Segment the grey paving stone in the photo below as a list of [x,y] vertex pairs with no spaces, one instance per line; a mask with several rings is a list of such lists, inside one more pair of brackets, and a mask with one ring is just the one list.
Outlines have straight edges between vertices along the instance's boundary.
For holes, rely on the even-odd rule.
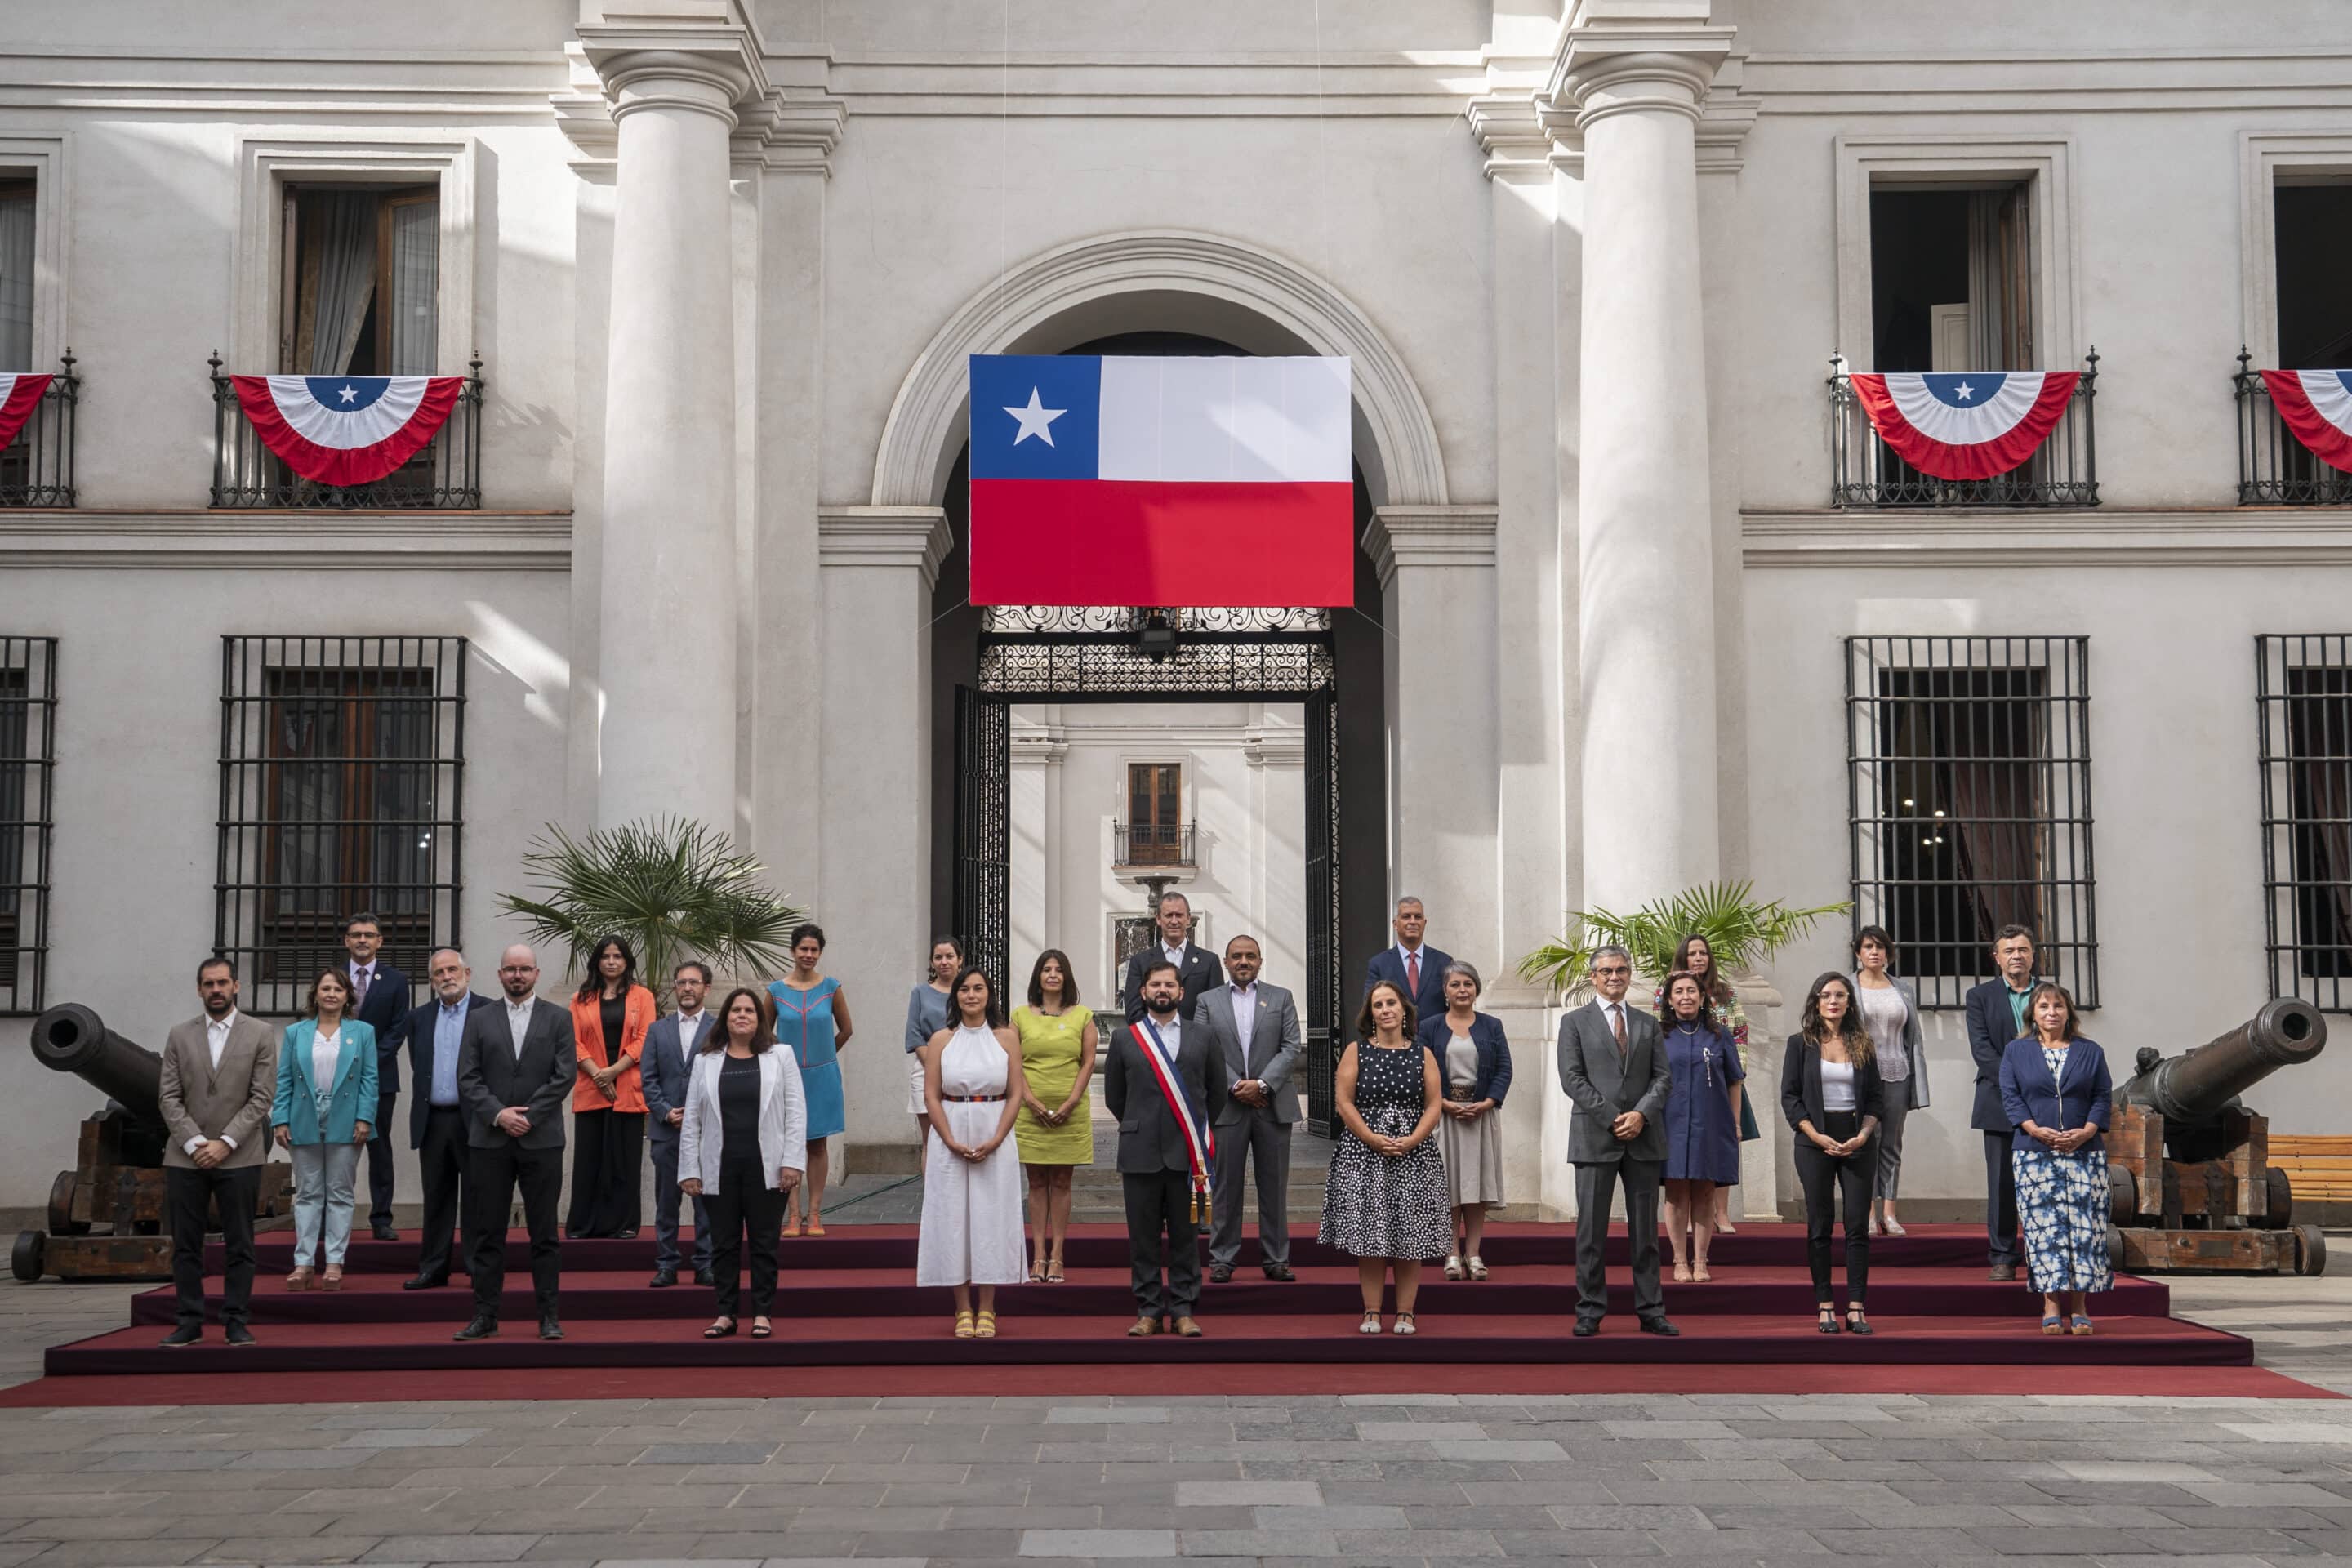
[[1426,1530],[1394,1531],[1341,1529],[1335,1533],[1339,1554],[1356,1564],[1376,1558],[1418,1559],[1439,1562],[1478,1557],[1502,1557],[1502,1549],[1490,1531]]
[[108,1453],[89,1468],[92,1473],[197,1471],[222,1468],[243,1460],[247,1457],[241,1452],[226,1450],[153,1451],[134,1450]]
[[1101,1425],[1164,1425],[1171,1422],[1171,1413],[1165,1407],[1139,1406],[1109,1407],[1062,1406],[1047,1410],[1045,1424],[1055,1426]]
[[1464,1440],[1485,1440],[1487,1435],[1483,1426],[1474,1421],[1361,1421],[1355,1426],[1356,1436],[1364,1443],[1425,1443],[1443,1439]]
[[2057,1468],[2076,1480],[2123,1483],[2147,1482],[2186,1485],[2213,1481],[2216,1478],[2210,1470],[2199,1466],[2179,1463],[2146,1461],[2062,1459],[2056,1462]]
[[1558,1443],[1546,1439],[1440,1439],[1431,1445],[1438,1458],[1460,1461],[1494,1461],[1516,1464],[1526,1461],[1562,1461],[1568,1458]]
[[1022,1531],[1017,1554],[1029,1558],[1131,1559],[1172,1557],[1178,1554],[1176,1532],[1171,1530],[1077,1530],[1039,1529]]
[[769,1443],[728,1442],[650,1444],[630,1462],[637,1466],[763,1465],[776,1449],[776,1445]]
[[1237,1506],[1316,1506],[1325,1503],[1324,1488],[1315,1480],[1254,1479],[1250,1480],[1185,1480],[1176,1483],[1174,1501],[1185,1507]]
[[2263,1483],[2209,1481],[2182,1483],[2182,1489],[2209,1502],[2223,1506],[2300,1505],[2310,1504],[2327,1506],[2346,1500],[2341,1494],[2332,1492],[2325,1487],[2305,1482]]
[[1178,1533],[1182,1556],[1271,1559],[1292,1558],[1330,1558],[1340,1554],[1335,1534],[1326,1530],[1184,1530]]
[[500,1563],[516,1561],[541,1542],[542,1536],[528,1534],[415,1535],[384,1538],[362,1559],[367,1563]]
[[463,1447],[482,1434],[482,1428],[436,1427],[426,1428],[375,1428],[353,1432],[344,1437],[339,1447],[349,1448],[374,1449]]
[[194,1561],[215,1543],[214,1538],[205,1537],[190,1540],[152,1541],[85,1540],[58,1543],[25,1561],[47,1564],[53,1568],[169,1568]]

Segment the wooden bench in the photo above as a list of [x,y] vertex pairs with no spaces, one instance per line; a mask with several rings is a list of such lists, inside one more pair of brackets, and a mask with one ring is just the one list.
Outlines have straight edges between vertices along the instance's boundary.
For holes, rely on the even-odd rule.
[[2268,1138],[2268,1163],[2288,1173],[2295,1203],[2352,1200],[2352,1136],[2323,1135],[2273,1135]]

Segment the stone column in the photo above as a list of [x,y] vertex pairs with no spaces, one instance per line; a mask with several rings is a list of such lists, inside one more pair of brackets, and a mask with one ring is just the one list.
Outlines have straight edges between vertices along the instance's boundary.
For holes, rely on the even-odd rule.
[[1706,0],[1582,0],[1555,71],[1549,99],[1573,104],[1584,150],[1578,564],[1583,842],[1580,905],[1626,909],[1719,876],[1713,567],[1695,136],[1702,102],[1733,31],[1706,26]]
[[602,549],[598,825],[679,813],[732,835],[736,828],[735,459],[736,425],[729,140],[752,77],[740,38],[703,37],[674,47],[636,32],[610,48],[582,29],[612,103],[616,134],[616,213],[613,235]]

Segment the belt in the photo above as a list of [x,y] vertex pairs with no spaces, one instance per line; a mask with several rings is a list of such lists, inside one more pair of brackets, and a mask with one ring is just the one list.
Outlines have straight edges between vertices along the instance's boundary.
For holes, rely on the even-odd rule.
[[1004,1101],[1009,1096],[1003,1094],[963,1096],[942,1094],[941,1099],[946,1101],[955,1103],[992,1103]]

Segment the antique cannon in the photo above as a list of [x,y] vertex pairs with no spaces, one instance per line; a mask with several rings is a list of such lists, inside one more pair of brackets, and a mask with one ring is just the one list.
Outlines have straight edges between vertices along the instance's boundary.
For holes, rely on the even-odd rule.
[[2327,1036],[2324,1017],[2311,1004],[2291,996],[2268,1002],[2245,1024],[2197,1048],[2168,1058],[2151,1047],[2137,1051],[2135,1076],[2115,1090],[2106,1141],[2111,1194],[2110,1254],[2116,1267],[2143,1269],[2321,1273],[2325,1267],[2325,1240],[2317,1226],[2292,1224],[2292,1189],[2286,1172],[2268,1164],[2266,1119],[2242,1106],[2238,1096],[2273,1072],[2308,1062],[2322,1051]]
[[[47,1230],[19,1232],[12,1254],[12,1270],[17,1279],[33,1280],[49,1273],[66,1280],[163,1279],[170,1277],[171,1240],[163,1232],[166,1211],[163,1158],[167,1134],[160,1106],[161,1058],[107,1028],[92,1009],[69,1003],[47,1010],[36,1018],[31,1032],[32,1053],[47,1068],[79,1077],[108,1096],[106,1106],[82,1122],[76,1169],[59,1173],[48,1197]],[[290,1167],[277,1163],[265,1166],[257,1203],[257,1219],[273,1218],[289,1210]]]

